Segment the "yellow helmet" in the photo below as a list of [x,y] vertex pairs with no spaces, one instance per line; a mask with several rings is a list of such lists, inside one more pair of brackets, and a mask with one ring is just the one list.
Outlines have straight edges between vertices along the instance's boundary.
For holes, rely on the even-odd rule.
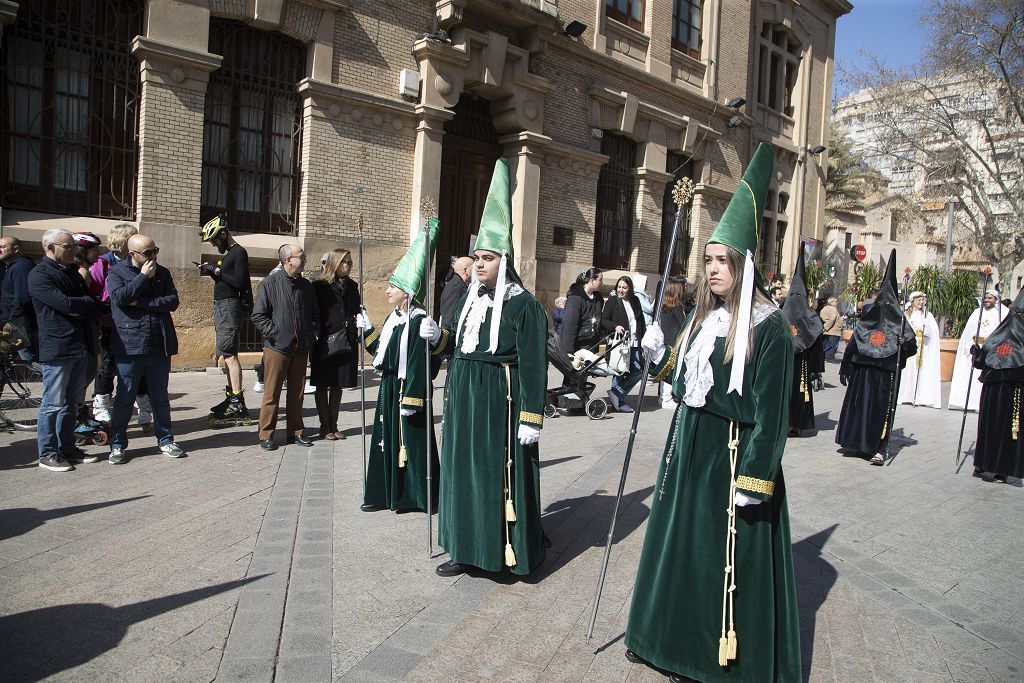
[[204,243],[210,241],[224,230],[227,230],[227,223],[224,215],[218,215],[209,221],[198,231],[201,239]]

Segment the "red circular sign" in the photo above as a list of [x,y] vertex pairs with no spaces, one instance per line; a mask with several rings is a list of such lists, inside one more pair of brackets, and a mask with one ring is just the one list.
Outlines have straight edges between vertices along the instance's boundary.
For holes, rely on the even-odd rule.
[[863,262],[867,256],[867,252],[866,248],[862,245],[854,245],[850,250],[850,255],[852,259],[858,262]]

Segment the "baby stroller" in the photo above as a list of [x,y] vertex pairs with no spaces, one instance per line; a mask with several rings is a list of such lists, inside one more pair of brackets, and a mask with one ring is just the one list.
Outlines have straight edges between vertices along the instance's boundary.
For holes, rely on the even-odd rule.
[[[553,365],[568,379],[572,386],[562,386],[547,390],[544,413],[548,417],[554,417],[558,412],[558,403],[560,398],[576,401],[583,405],[586,413],[592,420],[602,419],[610,409],[605,397],[591,397],[596,385],[589,378],[618,376],[628,371],[628,360],[620,371],[613,367],[611,360],[611,353],[627,342],[628,337],[614,334],[601,339],[591,347],[578,350],[571,357],[561,349],[557,335],[549,332],[546,347],[549,362]],[[603,354],[597,353],[603,343],[605,347]]]

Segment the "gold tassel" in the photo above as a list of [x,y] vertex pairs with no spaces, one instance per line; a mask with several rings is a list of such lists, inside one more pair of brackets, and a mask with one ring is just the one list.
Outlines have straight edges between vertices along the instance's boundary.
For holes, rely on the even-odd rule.
[[718,657],[719,665],[723,667],[728,666],[728,639],[723,635],[719,640],[719,650]]
[[517,562],[514,551],[510,542],[506,543],[505,550],[505,562],[506,566],[511,567],[515,566]]
[[737,640],[735,630],[729,629],[728,636],[727,658],[730,660],[736,659],[737,655]]
[[1018,440],[1019,432],[1020,431],[1021,393],[1020,385],[1018,384],[1015,388],[1013,400],[1013,415],[1011,425],[1011,437],[1014,441]]
[[923,346],[924,344],[923,339],[924,335],[923,330],[915,331],[916,342],[917,340],[918,350],[916,356],[916,367],[921,369],[923,362],[923,357],[924,353]]
[[404,439],[402,425],[401,407],[402,403],[402,396],[404,396],[404,386],[405,380],[403,379],[400,384],[399,401],[398,430],[400,447],[398,457],[398,466],[400,469],[405,467],[408,460],[406,449],[404,443]]
[[406,449],[404,444],[399,447],[398,468],[405,468],[408,459]]
[[507,522],[512,523],[516,522],[517,520],[516,514],[514,508],[513,502],[511,498],[507,498],[505,502],[505,518]]

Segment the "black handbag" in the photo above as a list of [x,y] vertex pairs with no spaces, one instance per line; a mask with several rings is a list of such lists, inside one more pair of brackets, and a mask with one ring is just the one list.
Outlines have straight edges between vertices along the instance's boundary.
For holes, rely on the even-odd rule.
[[351,352],[352,348],[346,329],[342,329],[329,335],[320,339],[318,343],[319,349],[319,357],[323,359]]

